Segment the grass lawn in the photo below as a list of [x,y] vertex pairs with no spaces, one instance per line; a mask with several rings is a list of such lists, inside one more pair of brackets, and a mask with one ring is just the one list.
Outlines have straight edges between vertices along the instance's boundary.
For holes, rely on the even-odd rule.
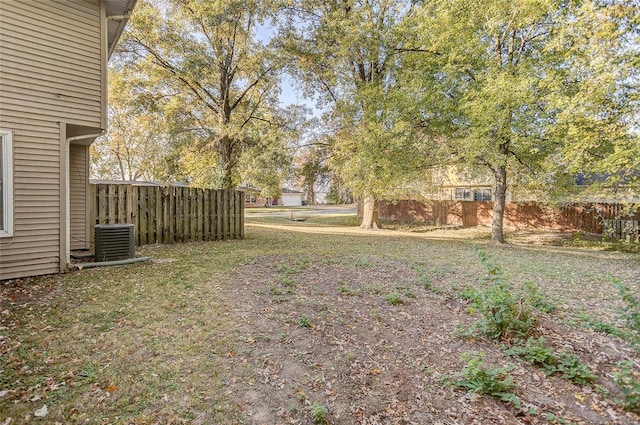
[[[317,217],[299,223],[277,218],[247,218],[246,240],[142,247],[138,251],[154,261],[116,268],[95,268],[67,274],[7,282],[0,285],[0,423],[187,424],[441,424],[538,423],[631,424],[640,422],[639,414],[626,411],[615,401],[626,396],[614,382],[618,361],[629,360],[638,380],[640,355],[622,338],[629,333],[620,315],[623,304],[615,280],[640,292],[640,257],[634,254],[517,243],[501,246],[488,245],[485,231],[452,230],[417,233],[389,231],[367,232],[343,225],[354,222],[350,217]],[[530,334],[544,338],[552,352],[574,356],[597,377],[584,384],[561,373],[553,373],[506,351],[515,345],[513,337],[492,340],[473,330],[480,313],[468,298],[470,288],[482,288],[490,274],[481,262],[476,245],[497,264],[514,291],[532,287],[547,312],[534,312],[538,319]],[[512,387],[491,395],[471,394],[455,382],[503,382],[508,374]]]

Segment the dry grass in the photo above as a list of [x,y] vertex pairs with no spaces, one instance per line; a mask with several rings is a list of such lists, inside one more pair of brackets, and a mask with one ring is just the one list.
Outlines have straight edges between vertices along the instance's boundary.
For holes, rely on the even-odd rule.
[[[590,331],[585,324],[599,322],[624,330],[618,314],[622,304],[613,279],[639,290],[640,262],[637,255],[535,245],[486,246],[486,231],[444,230],[422,233],[382,231],[372,232],[329,225],[330,218],[320,218],[317,223],[251,220],[244,241],[145,247],[139,251],[154,261],[120,268],[91,269],[80,272],[4,283],[0,293],[0,423],[23,423],[156,423],[312,423],[320,413],[328,423],[409,423],[418,421],[508,423],[543,421],[542,416],[528,415],[487,398],[466,398],[445,386],[438,377],[460,370],[460,352],[484,350],[497,365],[504,362],[499,345],[481,340],[466,340],[457,334],[456,325],[473,321],[458,293],[485,272],[471,246],[479,243],[499,263],[515,286],[532,281],[558,309],[544,319],[543,333],[555,342],[571,344],[602,374],[597,385],[615,392],[607,375],[617,359],[615,351],[639,360],[622,340]],[[520,397],[543,412],[585,423],[633,423],[639,417],[626,415],[594,387],[587,391],[540,375],[538,383],[530,380],[531,370],[519,365]],[[546,393],[533,397],[526,388],[548,384]],[[33,415],[46,404],[48,413],[43,419]],[[580,414],[581,399],[590,401]]]

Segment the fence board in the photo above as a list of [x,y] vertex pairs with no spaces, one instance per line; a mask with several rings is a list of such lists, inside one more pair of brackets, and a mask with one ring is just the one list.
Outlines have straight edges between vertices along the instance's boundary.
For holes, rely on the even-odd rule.
[[226,190],[215,190],[168,186],[163,187],[149,186],[135,186],[127,184],[91,184],[91,235],[93,243],[93,231],[95,224],[134,224],[136,246],[152,243],[170,243],[206,240],[240,239],[244,237],[244,198],[241,192]]

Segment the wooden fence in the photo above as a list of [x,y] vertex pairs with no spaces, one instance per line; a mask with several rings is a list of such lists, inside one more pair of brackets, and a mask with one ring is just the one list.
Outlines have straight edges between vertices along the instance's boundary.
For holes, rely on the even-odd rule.
[[91,208],[91,242],[93,243],[95,224],[134,224],[135,238],[136,245],[198,241],[240,239],[244,238],[244,193],[232,190],[216,190],[169,186],[141,186],[126,184],[91,184],[92,203]]
[[[541,229],[567,231],[581,231],[623,238],[639,238],[640,207],[630,210],[628,205],[605,203],[593,203],[571,204],[558,208],[548,205],[532,203],[517,203],[507,202],[504,217],[506,227],[514,229]],[[387,220],[421,223],[463,226],[468,227],[480,225],[490,227],[493,210],[493,202],[469,201],[433,201],[425,202],[414,200],[402,200],[398,201],[379,201],[379,218]]]

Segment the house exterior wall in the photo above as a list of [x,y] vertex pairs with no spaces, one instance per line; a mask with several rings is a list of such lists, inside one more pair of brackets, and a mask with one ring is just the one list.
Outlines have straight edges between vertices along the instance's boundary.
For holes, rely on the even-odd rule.
[[89,147],[72,143],[70,147],[69,169],[70,177],[70,248],[74,250],[89,249],[88,216],[88,211],[90,203],[88,182],[89,164]]
[[[0,238],[0,280],[57,272],[64,268],[65,235],[67,231],[66,202],[66,147],[67,125],[72,125],[77,133],[100,132],[106,118],[103,103],[104,98],[106,50],[104,39],[104,7],[99,1],[61,0],[34,0],[28,1],[0,0],[0,9],[0,128],[13,131],[13,157],[14,185],[13,189],[14,237]],[[77,180],[71,186],[70,198],[78,200],[73,192],[79,189],[81,183]],[[80,151],[75,151],[74,163],[81,163]]]

